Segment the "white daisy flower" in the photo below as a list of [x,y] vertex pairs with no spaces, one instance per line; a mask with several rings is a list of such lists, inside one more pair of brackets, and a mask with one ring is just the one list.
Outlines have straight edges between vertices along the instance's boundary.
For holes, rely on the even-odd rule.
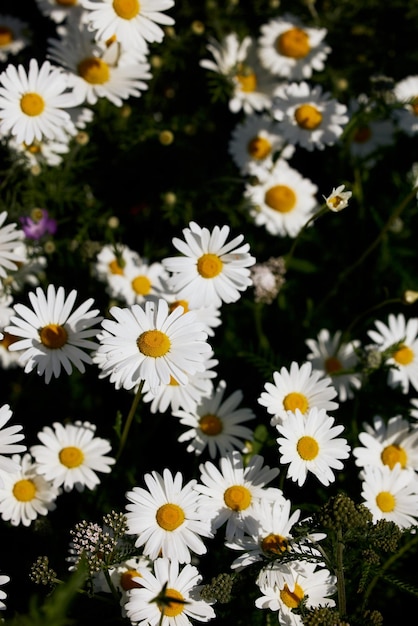
[[331,377],[333,385],[337,391],[339,401],[344,402],[354,397],[354,390],[360,389],[362,382],[361,373],[354,371],[359,361],[356,351],[360,346],[360,340],[353,340],[346,342],[342,342],[342,335],[341,331],[337,331],[332,336],[328,329],[321,329],[318,334],[316,339],[307,339],[305,342],[310,351],[307,355],[307,359],[311,362],[314,370],[320,371],[322,375]]
[[196,567],[188,563],[180,568],[178,561],[171,561],[166,558],[157,558],[154,562],[154,574],[145,567],[139,567],[141,588],[131,589],[125,608],[128,618],[134,623],[149,624],[165,626],[192,626],[195,620],[205,622],[215,618],[215,612],[209,603],[200,599],[200,583],[202,578]]
[[68,86],[67,75],[60,69],[53,66],[46,60],[39,67],[37,60],[32,58],[29,63],[28,73],[23,66],[10,64],[0,75],[0,131],[4,134],[10,133],[20,143],[24,142],[28,144],[45,139],[65,141],[68,135],[74,135],[76,130],[69,114],[65,109],[76,106],[81,103],[76,100],[72,92],[67,90]]
[[135,547],[143,547],[143,554],[153,560],[160,555],[180,563],[190,563],[193,554],[201,555],[206,553],[207,549],[201,537],[213,537],[209,520],[200,516],[199,510],[199,498],[195,489],[196,479],[183,484],[183,476],[179,471],[173,476],[169,469],[164,469],[162,475],[155,471],[143,477],[148,489],[135,487],[125,495],[130,503],[126,505],[127,534],[136,535]]
[[407,528],[417,524],[418,518],[418,482],[407,472],[402,471],[402,467],[398,465],[391,469],[387,466],[381,467],[366,467],[361,471],[362,485],[361,495],[364,500],[363,504],[369,509],[373,516],[373,521],[376,522],[381,519],[394,522],[401,528]]
[[317,206],[317,201],[315,195],[318,189],[309,179],[303,177],[298,171],[294,169],[283,159],[279,159],[275,164],[270,172],[256,183],[247,183],[243,194],[249,200],[249,212],[257,226],[264,226],[271,235],[296,237],[304,225],[313,215]]
[[339,212],[348,206],[349,201],[352,195],[352,191],[344,191],[346,185],[341,185],[336,188],[333,188],[331,193],[328,197],[324,197],[327,207],[333,212]]
[[[20,258],[19,264],[16,270],[9,272],[7,276],[4,280],[4,284],[16,294],[29,285],[33,287],[38,285],[41,278],[45,278],[45,269],[47,265],[47,258],[41,253],[42,249],[41,246],[33,245],[27,241],[18,244],[14,251]],[[22,222],[22,230],[25,231],[25,228]]]
[[[21,425],[5,426],[12,416],[12,412],[9,404],[5,404],[0,407],[0,470],[2,474],[18,472],[19,465],[14,459],[8,457],[10,456],[24,452],[27,450],[26,445],[16,443],[24,439],[23,428]],[[0,486],[2,485],[2,481],[0,479]]]
[[281,464],[289,464],[286,476],[301,486],[305,483],[309,471],[315,475],[322,484],[326,486],[335,481],[333,469],[342,470],[344,465],[340,460],[349,458],[350,448],[345,439],[336,437],[345,429],[342,425],[334,426],[335,419],[328,415],[325,410],[312,407],[305,416],[298,408],[294,413],[289,413],[285,421],[277,426],[278,431],[282,436],[277,438]]
[[401,313],[396,316],[392,314],[389,315],[387,325],[379,320],[375,321],[375,326],[377,330],[369,330],[368,335],[375,345],[370,347],[370,349],[376,349],[380,351],[384,351],[396,344],[401,344],[399,348],[389,357],[385,359],[386,364],[391,366],[388,375],[388,385],[391,387],[400,388],[403,394],[407,394],[411,386],[418,391],[418,318],[411,318],[407,321],[404,315]]
[[160,262],[150,262],[142,258],[138,263],[130,263],[125,266],[122,274],[116,273],[108,275],[108,291],[116,298],[122,301],[128,305],[144,303],[147,299],[155,299],[161,296],[163,289],[163,281],[168,278],[168,273]]
[[342,133],[345,125],[349,120],[346,105],[339,102],[328,93],[322,91],[322,87],[318,85],[311,87],[307,82],[283,84],[277,88],[274,95],[272,115],[274,119],[281,122],[280,126],[283,137],[289,143],[299,145],[309,151],[316,149],[322,150],[327,146],[334,145]]
[[237,301],[245,289],[252,284],[249,267],[255,263],[255,258],[249,254],[249,244],[239,245],[243,240],[244,236],[240,235],[227,242],[230,231],[229,226],[225,225],[221,228],[216,225],[211,232],[208,228],[202,228],[194,222],[190,222],[188,228],[183,229],[184,241],[175,237],[172,244],[183,256],[164,258],[162,264],[172,275],[168,280],[170,289],[177,294],[177,298],[187,300],[191,308],[210,306],[220,307],[223,302],[228,303]]
[[[2,589],[0,589],[0,610],[4,610],[7,608],[4,602],[3,602],[7,597],[7,593]],[[9,582],[10,582],[10,577],[6,575],[0,575],[0,585],[1,587]]]
[[15,16],[2,14],[0,16],[0,62],[7,62],[9,55],[16,55],[27,46],[29,45],[28,30],[28,24]]
[[259,404],[266,407],[268,413],[274,416],[271,420],[271,425],[277,425],[285,422],[289,414],[299,410],[304,416],[313,407],[327,411],[332,411],[338,408],[338,403],[331,400],[337,396],[337,391],[328,375],[323,377],[321,372],[312,368],[312,363],[308,361],[299,366],[297,362],[292,362],[289,370],[285,367],[273,373],[274,383],[267,382],[264,386],[265,390],[258,399]]
[[0,514],[3,520],[9,522],[14,526],[30,526],[38,516],[45,516],[56,507],[55,501],[61,490],[39,474],[37,466],[33,461],[30,454],[26,453],[22,456],[14,455],[13,460],[19,468],[17,472],[11,473],[2,472],[1,477],[4,484],[0,488]]
[[103,355],[101,366],[105,374],[110,373],[112,382],[129,390],[135,387],[142,380],[147,382],[152,390],[169,383],[172,376],[179,384],[187,384],[188,376],[204,370],[204,362],[211,350],[203,325],[197,321],[192,310],[184,314],[181,306],[170,312],[166,301],[160,298],[157,302],[147,301],[143,306],[135,304],[128,308],[111,307],[110,312],[114,320],[104,319],[102,325],[106,332],[99,335],[100,345],[97,352],[100,359]]
[[96,39],[105,41],[114,37],[127,49],[131,48],[138,49],[144,53],[148,52],[148,44],[156,42],[160,43],[164,37],[164,30],[158,25],[170,26],[175,23],[173,18],[163,13],[174,6],[174,0],[81,0],[90,29],[95,32]]
[[336,584],[337,578],[324,568],[318,568],[316,564],[298,560],[297,562],[280,565],[275,570],[276,585],[272,586],[263,586],[259,588],[263,595],[255,600],[256,607],[273,611],[278,611],[278,618],[279,624],[289,626],[302,626],[303,622],[301,616],[292,610],[299,607],[304,600],[308,608],[324,606],[332,607],[336,604],[332,597],[337,590]]
[[96,426],[88,422],[77,421],[73,423],[62,424],[57,422],[53,423],[52,428],[48,426],[38,433],[38,438],[42,443],[31,447],[30,451],[37,464],[37,471],[56,487],[63,487],[66,492],[70,491],[74,488],[80,492],[86,488],[93,490],[100,482],[97,472],[109,473],[116,459],[106,455],[111,449],[110,443],[105,439],[95,436]]
[[130,265],[137,265],[141,263],[141,258],[139,254],[124,244],[105,244],[98,253],[92,266],[92,270],[95,277],[102,282],[109,284],[110,278],[114,275],[123,275],[125,268]]
[[196,317],[196,320],[204,324],[205,330],[210,337],[215,336],[215,331],[213,330],[222,324],[221,313],[221,307],[209,304],[202,306],[192,306],[188,300],[179,298],[177,294],[171,291],[168,286],[168,281],[170,277],[169,276],[161,280],[163,287],[161,291],[161,295],[168,303],[170,312],[179,306],[183,307],[184,312],[193,311]]
[[374,466],[379,467],[387,466],[392,470],[397,464],[412,475],[418,472],[418,431],[410,426],[409,421],[399,416],[390,417],[387,422],[380,416],[374,416],[373,425],[363,424],[365,430],[359,433],[358,438],[362,446],[355,447],[352,452],[357,466],[362,467]]
[[82,11],[81,0],[36,0],[39,9],[42,14],[50,19],[56,24],[60,24],[75,15],[80,15]]
[[281,133],[279,124],[266,115],[254,113],[246,116],[244,120],[237,124],[233,130],[231,136],[229,143],[229,152],[235,164],[243,175],[255,175],[261,166],[266,171],[270,171],[278,154],[280,158],[287,159],[292,157],[295,150],[294,146],[286,145]]
[[[10,345],[20,339],[14,336],[9,333],[3,332],[0,339],[0,367],[4,369],[10,369],[8,368],[18,367],[19,363],[19,352],[13,352],[9,350]],[[0,294],[0,328],[4,328],[9,322],[14,312],[13,307],[13,297],[8,294]]]
[[74,365],[81,373],[85,372],[85,364],[91,364],[92,360],[89,354],[84,350],[93,350],[97,348],[97,344],[91,340],[99,331],[92,326],[100,322],[102,318],[97,316],[98,310],[89,309],[94,301],[91,297],[72,311],[77,295],[77,290],[72,290],[66,298],[63,286],[56,288],[49,283],[46,294],[39,286],[35,292],[28,293],[32,309],[20,303],[14,305],[15,315],[11,317],[10,324],[4,330],[21,339],[12,344],[9,349],[22,351],[20,361],[24,366],[26,374],[36,368],[37,375],[45,375],[45,382],[49,383],[52,377],[59,377],[62,367],[67,374],[71,374]]
[[25,261],[24,250],[19,244],[24,238],[24,234],[22,230],[18,228],[15,222],[4,225],[8,215],[7,211],[0,212],[0,278],[6,279],[8,272],[18,270],[18,264]]
[[411,136],[415,135],[418,131],[418,74],[404,78],[395,85],[393,90],[395,97],[398,102],[403,104],[403,107],[394,109],[393,113],[398,126],[400,130]]
[[16,158],[21,162],[24,167],[33,171],[37,171],[39,167],[48,166],[54,167],[63,162],[63,156],[69,152],[70,148],[69,144],[71,139],[69,134],[66,139],[59,141],[46,139],[40,140],[35,140],[29,144],[17,141],[15,137],[11,137],[8,141],[8,147],[10,151],[14,153]]
[[328,31],[324,28],[307,27],[295,16],[287,13],[280,17],[272,19],[260,28],[261,35],[258,41],[258,47],[260,60],[264,67],[277,76],[289,80],[310,79],[314,71],[322,71],[325,66],[325,60],[332,49],[323,42]]
[[251,535],[254,531],[255,526],[258,522],[254,514],[258,503],[263,499],[274,500],[284,498],[280,489],[265,486],[279,475],[279,469],[263,465],[265,459],[259,455],[252,456],[248,464],[244,467],[242,455],[237,450],[219,458],[219,468],[209,461],[200,465],[200,482],[196,486],[197,491],[204,496],[201,502],[200,512],[202,519],[211,519],[214,531],[226,523],[225,535],[227,542],[242,538],[245,533]]
[[125,605],[129,598],[130,589],[141,588],[142,585],[137,580],[141,578],[141,574],[138,570],[140,566],[145,567],[148,569],[151,567],[150,560],[146,557],[139,555],[126,560],[115,566],[109,568],[106,572],[107,576],[105,575],[105,571],[101,570],[93,575],[92,580],[94,593],[104,592],[109,594],[113,591],[109,584],[108,577],[112,586],[119,592],[122,617],[126,617]]
[[189,428],[178,439],[179,443],[188,442],[187,452],[194,452],[197,457],[207,448],[210,457],[214,459],[218,456],[223,456],[236,449],[243,453],[247,441],[252,441],[254,432],[242,423],[255,419],[255,415],[250,408],[238,408],[243,398],[242,390],[238,390],[224,400],[226,381],[220,380],[216,389],[210,397],[202,398],[201,402],[191,411],[179,410],[173,412],[174,416],[180,418],[180,424]]

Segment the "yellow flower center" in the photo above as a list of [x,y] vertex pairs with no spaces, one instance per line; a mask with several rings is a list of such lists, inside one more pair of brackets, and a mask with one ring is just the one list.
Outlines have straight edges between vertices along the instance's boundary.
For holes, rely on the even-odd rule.
[[292,211],[296,204],[297,199],[296,195],[292,189],[285,185],[276,185],[268,189],[265,195],[265,203],[272,209],[281,213],[286,213]]
[[21,502],[28,502],[33,500],[36,494],[36,487],[33,481],[29,479],[24,479],[17,481],[14,485],[13,490],[13,494],[16,499]]
[[123,268],[119,263],[117,259],[115,259],[110,262],[109,262],[108,266],[111,273],[111,274],[118,275],[123,275],[124,273]]
[[104,84],[108,82],[110,77],[110,72],[108,64],[102,59],[94,57],[83,59],[77,66],[78,74],[87,82],[93,85]]
[[132,287],[135,292],[139,295],[147,295],[151,290],[151,282],[146,275],[139,275],[132,280]]
[[222,270],[223,266],[223,262],[216,254],[206,253],[199,258],[197,262],[197,269],[200,275],[204,278],[213,278],[220,274]]
[[20,339],[20,338],[9,333],[3,331],[3,339],[0,340],[0,346],[1,346],[6,350],[8,350],[9,346],[11,345]]
[[313,460],[317,456],[319,451],[319,447],[317,441],[313,438],[309,436],[303,436],[298,440],[297,447],[297,451],[299,455],[303,460],[308,461]]
[[170,379],[169,384],[171,386],[179,386],[179,384],[177,380],[170,375]]
[[341,370],[342,369],[342,365],[339,359],[335,357],[331,356],[326,359],[324,365],[325,369],[327,373],[332,374]]
[[140,588],[142,585],[136,581],[132,578],[141,577],[141,574],[135,570],[127,570],[121,574],[120,579],[120,585],[125,591],[136,588]]
[[280,535],[271,533],[267,536],[261,541],[261,548],[265,554],[280,554],[288,550],[288,540],[284,537]]
[[250,491],[245,487],[241,485],[235,485],[226,489],[224,493],[224,501],[226,505],[231,509],[235,511],[239,511],[247,509],[250,505],[252,499]]
[[255,91],[257,87],[257,78],[252,68],[243,64],[239,64],[237,73],[236,78],[240,85],[241,91],[247,93],[251,93]]
[[80,448],[72,446],[68,446],[61,449],[59,453],[59,459],[62,465],[63,465],[70,469],[72,468],[79,467],[83,463],[84,459],[84,455]]
[[163,529],[167,531],[172,531],[176,529],[184,523],[185,517],[184,512],[182,508],[175,504],[168,503],[161,506],[158,510],[156,514],[156,520],[159,526]]
[[377,494],[376,499],[376,503],[380,510],[384,513],[392,512],[395,509],[396,503],[395,497],[389,492],[384,491]]
[[295,59],[301,59],[307,56],[310,51],[310,47],[309,38],[306,32],[298,27],[294,27],[282,33],[278,38],[276,42],[276,48],[279,53],[284,56]]
[[411,363],[413,361],[414,357],[414,353],[412,349],[406,346],[402,346],[401,348],[394,353],[393,357],[396,362],[400,365],[407,365]]
[[44,111],[45,105],[44,99],[38,94],[32,92],[28,92],[21,97],[20,102],[20,106],[23,113],[31,117],[34,117],[39,115]]
[[247,150],[251,157],[255,159],[260,160],[264,159],[271,153],[272,147],[270,143],[266,138],[257,136],[250,140],[247,146]]
[[332,197],[327,200],[328,203],[331,204],[334,209],[338,209],[339,205],[343,202],[343,198],[337,195]]
[[44,346],[50,349],[58,349],[66,344],[68,338],[68,334],[66,330],[63,326],[56,324],[49,324],[39,330],[39,334],[40,340]]
[[159,330],[149,330],[140,335],[137,340],[137,346],[140,352],[146,356],[156,358],[164,356],[170,349],[171,343],[167,335]]
[[392,444],[383,449],[381,455],[381,459],[384,464],[390,467],[391,471],[397,463],[400,463],[401,467],[405,469],[407,462],[407,454],[405,450],[397,444]]
[[199,427],[203,433],[210,436],[214,436],[218,435],[222,432],[223,428],[223,423],[217,415],[212,414],[208,414],[201,417],[199,421]]
[[178,300],[173,302],[169,305],[169,308],[170,312],[174,311],[178,306],[182,306],[184,310],[184,313],[189,312],[188,301],[184,300]]
[[314,130],[319,127],[321,123],[323,118],[321,112],[317,108],[310,104],[304,104],[296,108],[294,115],[296,121],[299,126],[300,127],[305,130]]
[[12,39],[14,39],[12,30],[6,26],[0,26],[0,46],[5,46],[9,44],[14,40]]
[[[164,593],[164,602],[159,602],[158,606],[161,612],[164,612],[164,616],[170,617],[174,617],[178,615],[183,612],[184,604],[184,597],[181,593],[176,590],[171,588],[167,588]],[[169,599],[177,600],[174,602],[170,602]]]
[[292,609],[297,608],[304,597],[304,593],[302,588],[296,583],[293,591],[290,590],[287,584],[284,585],[283,589],[280,590],[280,597],[282,601],[287,607]]
[[309,407],[309,402],[305,395],[298,392],[291,392],[284,397],[283,404],[285,410],[295,412],[298,408],[302,414],[306,413]]
[[112,5],[115,12],[118,16],[123,19],[130,20],[137,16],[140,11],[140,4],[138,0],[114,0]]
[[365,143],[370,139],[372,134],[371,131],[370,127],[366,126],[360,126],[354,133],[353,137],[353,141],[357,143]]

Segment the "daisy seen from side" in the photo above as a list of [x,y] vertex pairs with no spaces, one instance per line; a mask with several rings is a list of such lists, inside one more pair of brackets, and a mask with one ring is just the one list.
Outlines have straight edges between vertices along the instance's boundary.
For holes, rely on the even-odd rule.
[[95,350],[98,344],[91,339],[99,332],[94,326],[103,319],[97,315],[99,310],[90,308],[93,303],[93,298],[88,299],[73,310],[78,291],[72,290],[67,297],[63,288],[49,284],[45,293],[41,287],[28,294],[32,309],[20,303],[14,305],[15,312],[5,330],[20,339],[10,346],[10,350],[21,350],[20,360],[26,373],[36,370],[37,374],[45,377],[45,382],[49,383],[52,377],[59,378],[62,367],[69,376],[74,366],[81,372],[85,372],[85,364],[91,364],[92,360],[88,351]]
[[57,422],[53,423],[52,427],[46,426],[38,434],[38,439],[42,442],[31,447],[30,452],[37,464],[37,471],[56,487],[62,487],[67,493],[75,488],[80,493],[86,488],[92,490],[101,482],[98,473],[109,473],[115,461],[114,457],[107,456],[111,449],[110,442],[106,439],[96,436],[96,425],[78,420],[73,423],[62,424]]
[[345,428],[341,425],[334,425],[335,420],[323,410],[313,406],[304,416],[298,408],[294,413],[289,413],[285,421],[276,427],[281,436],[277,438],[281,464],[288,464],[287,477],[301,486],[305,483],[309,472],[316,476],[321,483],[326,486],[335,481],[335,476],[333,470],[342,470],[344,466],[341,460],[349,458],[350,448],[345,438],[338,438]]
[[4,279],[10,271],[16,271],[21,263],[25,261],[25,257],[24,250],[19,245],[24,238],[24,233],[15,222],[6,223],[8,216],[7,210],[0,213],[0,279]]
[[205,518],[201,517],[199,511],[199,498],[195,488],[197,480],[183,482],[183,475],[178,471],[174,476],[169,469],[164,469],[162,475],[158,472],[154,471],[144,476],[144,482],[148,488],[135,487],[126,494],[128,502],[126,506],[127,534],[136,535],[135,543],[136,547],[142,547],[143,554],[153,560],[160,555],[180,563],[190,563],[193,554],[198,555],[206,553],[207,549],[202,537],[213,537],[209,521]]
[[28,35],[28,24],[15,16],[2,14],[0,17],[0,62],[5,62],[8,60],[9,56],[16,55],[27,46],[28,46],[30,41]]
[[352,193],[351,191],[345,189],[345,185],[341,185],[336,188],[333,188],[331,193],[328,197],[324,197],[327,207],[333,212],[339,212],[348,206]]
[[393,114],[395,118],[398,128],[409,136],[414,136],[418,131],[418,75],[413,75],[404,78],[396,83],[393,90],[396,100],[404,106],[394,109]]
[[[20,443],[24,438],[23,428],[22,425],[6,425],[11,419],[13,414],[9,404],[4,404],[0,409],[0,470],[2,474],[9,473],[16,473],[19,469],[19,463],[11,457],[17,454],[27,451],[27,445]],[[3,484],[0,479],[0,486]]]
[[328,375],[324,377],[320,371],[314,370],[310,361],[306,361],[301,365],[293,361],[288,369],[283,366],[280,370],[273,373],[273,383],[267,382],[264,387],[265,390],[258,399],[259,404],[266,407],[268,413],[272,415],[271,422],[272,427],[285,422],[289,414],[299,410],[302,415],[307,414],[310,409],[314,407],[328,411],[332,411],[338,408],[338,403],[332,400],[337,396],[337,391]]
[[188,228],[183,229],[184,241],[177,237],[173,238],[173,245],[181,254],[181,256],[166,258],[162,260],[163,265],[171,275],[168,280],[169,288],[176,293],[178,298],[188,301],[190,307],[214,306],[219,307],[224,303],[230,303],[239,300],[242,291],[252,284],[249,268],[255,263],[255,258],[249,253],[249,243],[241,245],[244,235],[239,235],[228,241],[230,230],[229,226],[215,226],[211,231],[205,227],[200,227],[196,222],[190,222]]

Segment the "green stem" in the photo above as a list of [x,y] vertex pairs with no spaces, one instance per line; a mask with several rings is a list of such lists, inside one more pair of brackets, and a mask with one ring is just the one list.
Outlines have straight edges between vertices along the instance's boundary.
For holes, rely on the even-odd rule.
[[329,210],[327,206],[323,206],[313,215],[312,215],[302,227],[294,240],[292,245],[288,254],[285,258],[287,267],[289,264],[289,262],[292,258],[297,245],[299,242],[302,236],[310,224],[319,217],[325,213],[327,213]]
[[342,529],[339,527],[337,531],[336,561],[337,569],[337,589],[338,597],[339,615],[343,618],[346,614],[346,601],[345,582],[344,578],[343,557],[344,545],[343,540]]
[[119,448],[118,452],[116,456],[116,460],[119,459],[126,443],[130,428],[138,405],[141,397],[144,381],[142,380],[139,384],[132,403],[130,410],[128,414],[122,434],[120,439]]

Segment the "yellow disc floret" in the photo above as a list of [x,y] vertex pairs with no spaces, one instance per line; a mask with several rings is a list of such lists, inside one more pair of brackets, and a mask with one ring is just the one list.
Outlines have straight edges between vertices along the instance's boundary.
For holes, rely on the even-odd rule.
[[197,262],[197,270],[200,275],[204,278],[210,279],[215,277],[221,273],[223,266],[223,262],[216,254],[206,253],[199,258]]
[[292,189],[285,185],[275,185],[267,190],[265,194],[265,204],[272,209],[280,213],[286,213],[292,211],[296,204],[297,199],[296,195]]
[[397,444],[392,444],[386,447],[385,447],[381,454],[381,459],[384,465],[390,466],[391,471],[398,462],[402,468],[405,468],[407,463],[407,456],[406,452],[402,447]]
[[288,540],[284,537],[280,535],[271,533],[261,540],[261,548],[265,554],[280,554],[288,550]]
[[213,414],[206,414],[200,418],[199,423],[200,430],[206,435],[213,436],[219,435],[223,429],[223,424],[221,419],[217,415]]
[[[185,604],[183,595],[176,590],[171,588],[166,588],[164,595],[164,601],[158,603],[160,611],[164,611],[164,616],[169,617],[174,617],[182,613]],[[175,600],[170,602],[170,599]]]
[[11,43],[14,39],[12,30],[9,28],[5,26],[0,26],[0,46],[5,46]]
[[309,37],[305,31],[297,27],[294,27],[282,33],[278,38],[276,42],[276,46],[277,50],[281,55],[298,60],[298,59],[302,59],[308,55],[310,51],[310,46]]
[[66,330],[63,326],[56,324],[49,324],[39,330],[39,335],[41,343],[46,347],[50,349],[58,349],[64,346],[67,342],[68,338],[68,334]]
[[133,279],[131,283],[133,289],[136,294],[141,295],[146,295],[150,293],[152,284],[148,277],[144,275],[139,275]]
[[114,0],[112,5],[115,12],[118,16],[123,19],[130,20],[136,17],[140,12],[140,4],[138,0]]
[[250,506],[252,498],[249,490],[245,487],[241,485],[235,485],[226,489],[224,493],[224,500],[226,505],[231,509],[235,511],[241,511],[246,509]]
[[156,514],[156,520],[159,526],[163,529],[167,531],[173,531],[183,524],[185,519],[185,514],[183,510],[179,505],[168,503],[161,506],[158,510]]
[[141,574],[135,570],[127,570],[121,574],[119,582],[121,587],[126,591],[132,589],[141,587],[141,584],[134,580],[133,579],[141,576]]
[[280,590],[280,597],[282,601],[287,607],[292,609],[298,607],[304,596],[303,589],[296,583],[293,591],[290,590],[287,584],[284,585],[283,589]]
[[396,503],[395,497],[389,492],[383,491],[378,493],[376,497],[376,503],[379,508],[383,513],[387,513],[391,512],[395,509]]
[[412,349],[407,346],[401,346],[393,355],[394,360],[400,365],[408,365],[413,361],[414,357],[414,353]]
[[23,502],[28,502],[33,500],[36,494],[37,490],[35,485],[33,481],[29,479],[21,479],[15,483],[12,491],[14,496],[18,501]]
[[170,349],[171,343],[167,335],[159,330],[149,330],[140,335],[137,340],[137,346],[140,352],[146,356],[156,358],[164,356]]
[[304,104],[298,107],[297,107],[294,113],[294,117],[299,127],[305,130],[312,131],[319,127],[323,119],[322,114],[316,107],[310,104]]
[[317,442],[313,437],[307,436],[303,436],[298,440],[297,447],[297,451],[299,455],[302,459],[306,461],[310,461],[316,458],[319,452],[319,446]]
[[302,414],[306,413],[309,407],[309,402],[305,395],[298,392],[291,392],[284,397],[283,404],[284,409],[290,411],[295,412],[298,408]]
[[90,57],[82,60],[77,67],[78,73],[88,84],[97,85],[108,83],[110,76],[110,72],[108,64],[102,59],[94,57]]
[[79,467],[83,463],[84,459],[84,455],[81,449],[77,447],[73,446],[69,446],[61,449],[59,453],[59,459],[62,465],[70,469],[72,468]]
[[44,111],[45,105],[44,99],[38,94],[32,92],[28,92],[21,97],[20,102],[20,106],[23,113],[31,117],[39,116]]
[[249,141],[247,147],[248,152],[253,159],[260,160],[264,159],[272,152],[272,147],[270,142],[264,137],[256,136]]

